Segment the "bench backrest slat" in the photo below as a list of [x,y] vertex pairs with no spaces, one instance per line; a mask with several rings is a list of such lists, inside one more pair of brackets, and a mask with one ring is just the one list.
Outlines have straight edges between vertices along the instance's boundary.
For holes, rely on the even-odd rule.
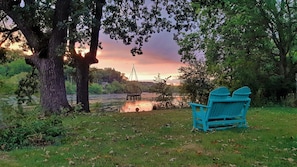
[[207,116],[209,119],[224,118],[230,118],[240,116],[244,116],[245,114],[245,109],[249,104],[249,100],[240,101],[238,100],[232,101],[232,99],[230,99],[226,101],[211,101],[210,108]]

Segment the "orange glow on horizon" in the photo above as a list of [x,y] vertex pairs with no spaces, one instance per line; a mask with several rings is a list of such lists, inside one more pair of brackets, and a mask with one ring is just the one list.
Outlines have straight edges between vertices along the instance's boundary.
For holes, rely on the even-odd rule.
[[120,49],[118,51],[112,47],[112,49],[108,49],[100,51],[100,56],[97,56],[99,63],[91,65],[91,67],[101,69],[108,68],[112,68],[122,73],[128,78],[130,74],[134,63],[138,79],[138,81],[149,82],[153,82],[155,78],[160,74],[161,78],[166,78],[170,76],[172,77],[168,79],[168,84],[176,85],[180,85],[180,81],[178,79],[179,74],[178,69],[185,64],[178,61],[174,61],[169,59],[165,59],[165,58],[159,55],[154,55],[156,54],[149,51],[145,52],[146,55],[131,56],[128,51],[126,52]]

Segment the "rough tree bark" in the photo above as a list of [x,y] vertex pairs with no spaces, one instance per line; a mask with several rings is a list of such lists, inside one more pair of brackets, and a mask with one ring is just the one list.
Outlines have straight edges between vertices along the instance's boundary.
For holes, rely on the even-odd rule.
[[49,115],[55,113],[60,113],[61,109],[66,108],[70,108],[70,104],[69,106],[66,96],[65,82],[64,78],[63,67],[63,61],[62,56],[58,57],[52,57],[45,59],[39,59],[38,62],[37,68],[39,72],[40,87],[41,103],[42,108],[46,115]]

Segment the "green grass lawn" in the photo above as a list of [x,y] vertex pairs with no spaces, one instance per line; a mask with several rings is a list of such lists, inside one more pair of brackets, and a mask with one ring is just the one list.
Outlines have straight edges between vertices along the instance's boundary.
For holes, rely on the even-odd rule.
[[164,110],[148,112],[134,113],[98,113],[82,114],[63,118],[63,125],[69,129],[66,137],[61,140],[61,143],[51,146],[35,148],[29,148],[5,152],[0,152],[0,166],[41,167],[48,166],[52,167],[73,166],[84,166],[88,167],[93,166],[105,167],[114,166],[146,166],[150,167],[163,166],[174,167],[187,166],[191,167],[200,166],[204,167],[223,166],[235,167],[236,166],[261,166],[276,167],[283,166],[287,167],[292,166],[297,166],[297,109],[293,108],[272,107],[270,108],[251,108],[248,112],[247,118],[249,126],[247,129],[234,129],[204,133],[205,132],[191,132],[192,126],[191,109]]

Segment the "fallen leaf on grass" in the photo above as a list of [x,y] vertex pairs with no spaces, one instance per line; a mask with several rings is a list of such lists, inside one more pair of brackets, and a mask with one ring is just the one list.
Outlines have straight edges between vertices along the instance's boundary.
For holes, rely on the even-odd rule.
[[94,157],[89,159],[89,161],[94,161],[101,158],[101,156],[97,155],[99,156]]
[[292,163],[293,161],[294,163],[294,159],[292,158],[288,158],[287,160]]
[[176,160],[176,158],[172,158],[168,161],[172,162]]
[[41,155],[46,158],[50,158],[50,154],[49,156],[50,151],[45,151],[45,155]]
[[287,161],[291,163],[295,162],[294,161],[294,159],[292,158],[281,158],[282,160]]
[[111,151],[110,149],[109,154],[111,154],[111,155],[115,153],[112,149]]
[[70,160],[68,163],[70,165],[75,165],[75,162]]

